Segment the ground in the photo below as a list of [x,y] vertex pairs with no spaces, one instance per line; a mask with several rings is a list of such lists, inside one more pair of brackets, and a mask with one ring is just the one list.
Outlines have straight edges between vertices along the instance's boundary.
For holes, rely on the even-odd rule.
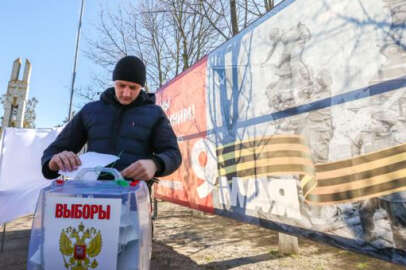
[[[166,202],[159,202],[158,207],[159,213],[155,225],[151,270],[163,270],[174,269],[179,270],[212,269],[259,270],[264,269],[275,270],[280,269],[305,270],[340,269],[353,270],[378,269],[382,270],[391,269],[404,269],[403,267],[358,254],[303,239],[299,239],[300,250],[298,255],[283,255],[278,252],[278,233],[252,225],[242,223],[226,218],[204,214]],[[28,216],[15,220],[7,225],[6,239],[4,247],[4,252],[0,253],[0,270],[25,270],[32,217]]]

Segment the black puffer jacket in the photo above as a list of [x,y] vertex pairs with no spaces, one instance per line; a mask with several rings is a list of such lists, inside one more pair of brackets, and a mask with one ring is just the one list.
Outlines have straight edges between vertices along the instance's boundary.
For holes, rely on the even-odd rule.
[[114,88],[108,88],[101,96],[100,100],[86,104],[75,116],[63,130],[56,139],[44,152],[42,158],[42,173],[47,178],[56,178],[58,174],[49,170],[48,164],[53,155],[65,150],[77,153],[87,141],[89,151],[116,155],[121,158],[113,165],[119,172],[138,159],[149,159],[153,157],[161,164],[162,168],[155,176],[164,176],[172,173],[178,168],[181,162],[181,155],[177,143],[177,139],[163,110],[155,104],[155,95],[141,91],[136,100],[129,105],[124,106],[119,103],[115,96]]

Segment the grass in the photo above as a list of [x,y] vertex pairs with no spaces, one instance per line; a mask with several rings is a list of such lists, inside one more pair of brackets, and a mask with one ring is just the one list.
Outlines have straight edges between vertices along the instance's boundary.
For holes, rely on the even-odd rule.
[[360,263],[359,262],[356,266],[357,269],[362,270],[367,268],[368,267],[368,263],[364,262]]
[[269,252],[270,255],[272,259],[281,258],[285,256],[285,255],[280,253],[278,249],[271,249]]

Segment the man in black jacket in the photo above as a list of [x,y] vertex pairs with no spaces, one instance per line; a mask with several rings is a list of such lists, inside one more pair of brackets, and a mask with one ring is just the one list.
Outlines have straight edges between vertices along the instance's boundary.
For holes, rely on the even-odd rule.
[[162,176],[169,175],[177,169],[182,161],[176,138],[169,121],[162,109],[155,104],[155,96],[144,92],[141,88],[145,85],[146,75],[145,66],[141,60],[134,56],[125,56],[116,64],[113,74],[114,88],[110,88],[103,92],[99,101],[87,103],[65,127],[56,139],[44,152],[42,158],[42,173],[47,179],[57,178],[59,170],[71,171],[76,169],[81,164],[77,154],[87,141],[88,151],[117,155],[121,158],[114,163],[113,167],[119,170],[126,179],[133,179],[148,180],[156,176]]

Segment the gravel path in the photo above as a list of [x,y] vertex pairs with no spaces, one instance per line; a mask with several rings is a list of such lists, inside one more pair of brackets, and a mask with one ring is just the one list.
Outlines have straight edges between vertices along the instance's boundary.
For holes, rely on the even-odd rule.
[[[166,270],[170,269],[183,270],[206,269],[233,269],[237,270],[250,269],[260,270],[287,269],[297,270],[358,269],[377,269],[381,270],[392,269],[405,269],[405,268],[365,256],[302,239],[299,240],[300,252],[296,255],[287,255],[279,254],[277,233],[252,225],[242,223],[226,218],[204,214],[166,202],[159,202],[159,215],[155,223],[155,232],[153,244],[153,252],[151,266],[151,270]],[[28,216],[16,220],[8,224],[4,252],[0,254],[0,270],[25,270],[32,217]]]

